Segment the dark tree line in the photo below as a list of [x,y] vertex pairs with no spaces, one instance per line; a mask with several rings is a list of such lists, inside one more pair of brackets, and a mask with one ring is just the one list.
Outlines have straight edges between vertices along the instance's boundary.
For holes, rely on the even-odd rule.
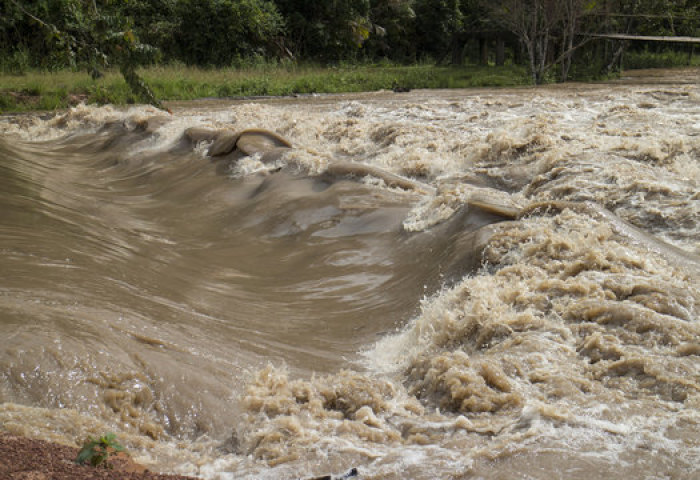
[[[104,55],[142,55],[142,60],[215,67],[235,65],[250,59],[282,59],[328,63],[387,60],[394,62],[431,61],[456,64],[466,61],[503,63],[507,60],[529,66],[535,84],[550,78],[567,79],[577,65],[596,65],[601,72],[614,69],[629,43],[622,41],[596,41],[590,34],[621,33],[643,35],[697,35],[700,22],[700,0],[248,0],[0,0],[0,54],[4,58],[22,56],[34,67],[46,68],[87,67],[96,73],[110,62]],[[114,43],[114,33],[124,36],[124,41]]]

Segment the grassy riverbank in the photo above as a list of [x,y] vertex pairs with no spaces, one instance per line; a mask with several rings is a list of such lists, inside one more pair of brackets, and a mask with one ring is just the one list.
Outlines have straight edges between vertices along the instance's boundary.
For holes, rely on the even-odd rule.
[[[427,88],[457,88],[527,85],[530,80],[527,69],[519,67],[438,67],[426,65],[404,66],[358,66],[336,67],[298,66],[252,66],[245,69],[203,69],[184,67],[151,67],[140,72],[159,98],[166,101],[206,98],[227,98],[257,96],[275,96],[317,93],[337,93],[371,91],[396,88],[412,89]],[[128,104],[136,101],[118,72],[109,72],[102,78],[94,80],[85,72],[51,72],[27,71],[20,74],[0,73],[0,112],[11,112],[55,109],[68,107],[82,101],[91,104]]]

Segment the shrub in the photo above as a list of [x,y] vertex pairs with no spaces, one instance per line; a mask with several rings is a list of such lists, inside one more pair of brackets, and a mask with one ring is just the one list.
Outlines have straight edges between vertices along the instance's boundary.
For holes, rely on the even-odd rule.
[[108,433],[96,439],[89,436],[80,451],[75,463],[82,464],[90,463],[94,467],[103,466],[107,468],[111,468],[109,461],[109,457],[114,454],[119,452],[124,451],[124,447],[119,444],[114,433]]

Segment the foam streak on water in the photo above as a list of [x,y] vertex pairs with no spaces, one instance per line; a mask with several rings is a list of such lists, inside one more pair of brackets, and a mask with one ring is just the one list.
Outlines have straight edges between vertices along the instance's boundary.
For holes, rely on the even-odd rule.
[[[116,431],[139,457],[154,468],[213,478],[298,478],[358,468],[362,478],[520,478],[524,479],[699,478],[700,368],[700,287],[700,98],[693,71],[675,71],[650,79],[641,75],[612,84],[559,86],[533,89],[388,93],[251,102],[175,105],[172,119],[149,109],[79,108],[47,120],[34,116],[3,119],[0,125],[0,271],[0,418],[3,430],[73,442],[108,429]],[[192,144],[183,133],[190,127],[273,130],[294,145],[270,165],[263,156],[210,158],[211,141]],[[359,162],[412,180],[425,187],[406,191],[374,178],[357,179],[328,173],[329,164]]]

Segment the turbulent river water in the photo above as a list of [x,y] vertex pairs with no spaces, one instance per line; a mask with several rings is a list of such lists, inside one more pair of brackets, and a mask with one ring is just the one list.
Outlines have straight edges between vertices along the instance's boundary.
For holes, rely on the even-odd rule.
[[[242,478],[293,479],[357,469],[361,479],[499,479],[700,478],[700,92],[697,71],[641,72],[613,83],[505,90],[427,91],[229,102],[211,101],[172,105],[172,117],[149,108],[80,107],[54,115],[0,117],[0,424],[3,431],[72,443],[112,430],[138,459],[153,469],[217,479]],[[213,155],[215,136],[193,135],[193,131],[223,132],[259,128],[276,132],[292,144],[269,160],[262,153]]]

